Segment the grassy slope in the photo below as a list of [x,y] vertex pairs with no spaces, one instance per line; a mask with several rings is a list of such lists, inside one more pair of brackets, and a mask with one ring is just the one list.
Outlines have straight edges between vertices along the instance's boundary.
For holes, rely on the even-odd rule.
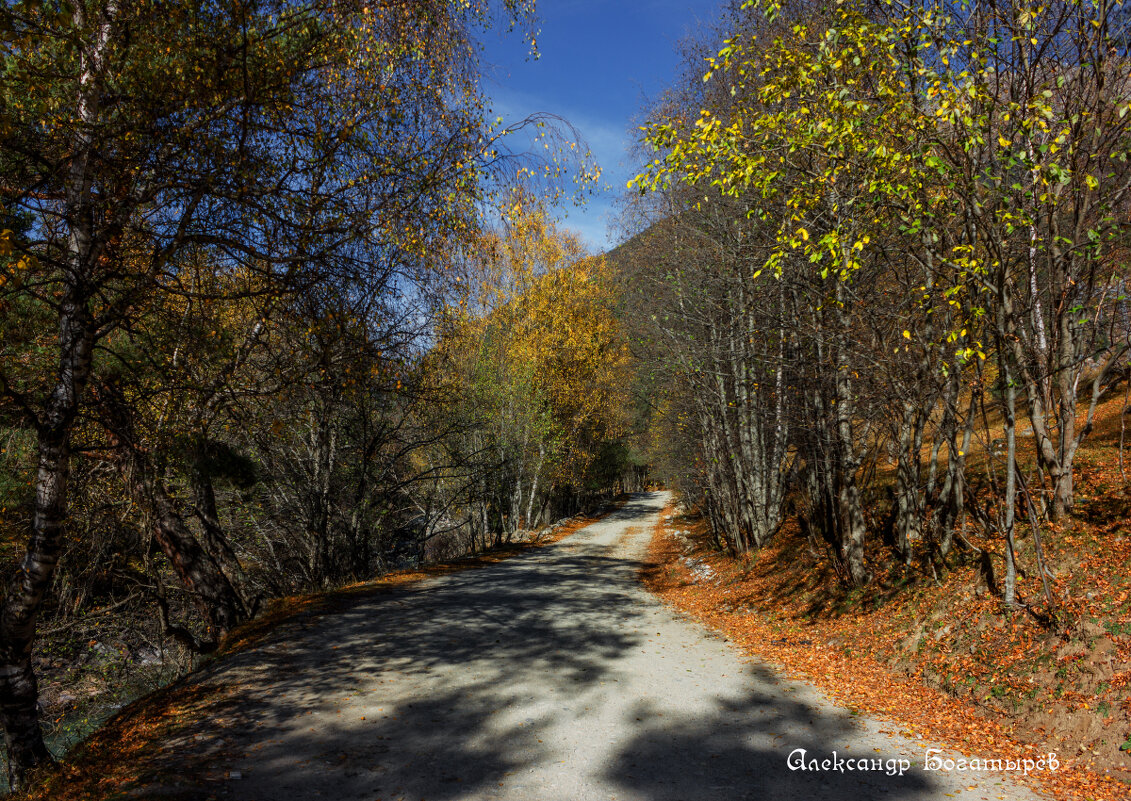
[[[879,580],[863,591],[838,588],[828,554],[813,551],[791,519],[771,546],[743,560],[712,552],[698,520],[675,516],[658,530],[647,580],[666,600],[724,630],[754,652],[815,681],[849,704],[955,745],[973,756],[1001,756],[1007,753],[1057,752],[1064,766],[1046,785],[1058,798],[1126,798],[1131,792],[1131,747],[1131,486],[1120,475],[1118,460],[1123,395],[1105,401],[1095,433],[1078,455],[1078,505],[1071,523],[1042,531],[1060,623],[1052,628],[1038,619],[1044,608],[1032,537],[1024,525],[1017,551],[1022,570],[1018,594],[1039,613],[1002,611],[999,597],[988,588],[975,559],[956,565],[936,583],[931,576],[897,567],[879,545],[869,555]],[[717,581],[698,580],[686,566],[689,558],[704,558],[719,574]],[[1002,543],[967,536],[975,546],[1002,553]],[[1128,436],[1127,475],[1131,480],[1131,440]]]

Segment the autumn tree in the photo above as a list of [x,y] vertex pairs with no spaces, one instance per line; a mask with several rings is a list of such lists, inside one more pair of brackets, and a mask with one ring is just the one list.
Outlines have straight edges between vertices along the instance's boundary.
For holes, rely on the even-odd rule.
[[436,355],[451,361],[456,392],[475,412],[466,436],[475,442],[464,450],[478,459],[477,477],[468,491],[474,508],[468,518],[485,533],[490,528],[508,537],[520,528],[536,526],[557,493],[584,496],[590,470],[597,462],[604,443],[623,435],[623,391],[626,378],[626,354],[613,310],[612,284],[604,259],[587,257],[575,236],[556,227],[541,202],[521,193],[507,207],[501,229],[483,240],[480,248],[465,262],[467,290],[461,306],[453,312],[447,337]]
[[[286,295],[332,274],[341,280],[364,279],[365,267],[347,248],[360,240],[372,252],[419,263],[433,238],[469,231],[476,215],[482,168],[499,158],[484,127],[469,30],[493,14],[486,3],[218,2],[166,4],[97,0],[72,4],[32,2],[6,4],[0,14],[6,73],[0,101],[0,186],[5,222],[3,303],[18,320],[5,333],[2,386],[8,406],[35,432],[38,467],[34,521],[25,559],[0,615],[3,673],[0,691],[13,787],[19,787],[24,771],[49,758],[36,722],[36,683],[30,659],[38,613],[64,542],[72,434],[106,343],[165,295],[195,296],[180,280],[184,253],[201,250],[216,274],[241,270],[257,275],[257,292]],[[119,392],[118,437],[134,456],[144,453],[128,392]],[[192,573],[201,553],[181,537],[169,557]],[[167,495],[154,471],[136,488],[161,511]],[[260,320],[242,335],[253,348],[266,326]],[[508,1],[506,14],[524,20],[530,8]],[[216,637],[239,615],[216,618]],[[134,462],[134,475],[145,475],[144,464]],[[178,512],[162,516],[174,527]]]
[[[960,189],[962,224],[972,230],[969,276],[988,294],[986,306],[1001,344],[1001,368],[1009,396],[1014,386],[1024,392],[1038,463],[1050,486],[1050,515],[1058,521],[1072,508],[1073,462],[1080,443],[1090,432],[1097,400],[1128,346],[1113,310],[1115,297],[1122,293],[1123,279],[1112,257],[1124,233],[1131,176],[1126,165],[1131,139],[1127,114],[1131,88],[1126,78],[1127,50],[1118,33],[1117,2],[1057,2],[1034,8],[1022,3],[1000,1],[955,13],[949,29],[936,34],[936,46],[945,65],[932,88],[938,95],[938,115],[953,146],[941,151]],[[1087,409],[1082,426],[1077,423],[1078,392],[1087,380]],[[1014,449],[1012,425],[1006,436]]]
[[[810,499],[855,584],[866,580],[861,483],[885,451],[896,467],[887,527],[894,550],[909,564],[914,541],[927,540],[931,560],[945,560],[967,509],[964,462],[974,430],[975,413],[991,361],[1004,423],[1004,464],[993,480],[998,501],[979,510],[979,520],[1003,539],[1006,565],[1005,602],[1014,603],[1016,505],[1021,484],[1016,426],[1018,394],[1023,392],[1032,426],[1038,472],[1025,494],[1046,481],[1050,517],[1061,518],[1071,506],[1071,459],[1090,428],[1096,404],[1126,353],[1126,332],[1114,302],[1123,289],[1114,254],[1125,233],[1128,94],[1117,4],[1103,2],[951,4],[876,1],[807,8],[768,2],[746,2],[731,22],[734,32],[708,60],[705,83],[721,85],[698,106],[659,113],[643,131],[656,156],[633,185],[674,197],[685,190],[690,209],[671,216],[698,213],[715,197],[730,198],[768,244],[760,263],[751,263],[748,274],[783,285],[793,344],[808,356],[791,377],[804,424],[791,430]],[[1078,387],[1086,377],[1091,388],[1082,426],[1077,424]],[[886,375],[879,393],[865,380]]]

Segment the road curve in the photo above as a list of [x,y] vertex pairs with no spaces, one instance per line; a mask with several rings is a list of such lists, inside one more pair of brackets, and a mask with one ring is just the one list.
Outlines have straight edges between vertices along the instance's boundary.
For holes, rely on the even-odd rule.
[[[925,743],[879,733],[880,726],[837,709],[806,685],[782,679],[695,623],[680,619],[641,588],[636,574],[666,495],[639,494],[620,510],[554,546],[534,550],[495,565],[433,579],[373,598],[215,665],[197,681],[237,690],[207,735],[221,740],[226,768],[211,791],[221,797],[263,801],[504,799],[508,801],[739,801],[881,799],[1034,799],[1031,793],[999,774],[924,772]],[[900,776],[880,771],[795,771],[786,762],[799,748],[810,758],[908,759],[916,764]]]

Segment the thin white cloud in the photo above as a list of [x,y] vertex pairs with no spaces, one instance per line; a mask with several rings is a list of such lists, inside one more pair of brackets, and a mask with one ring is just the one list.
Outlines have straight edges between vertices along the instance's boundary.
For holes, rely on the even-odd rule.
[[577,232],[589,248],[596,252],[604,251],[614,243],[609,231],[613,218],[613,201],[624,192],[626,182],[635,174],[635,165],[631,157],[632,140],[631,132],[623,120],[603,119],[587,112],[566,107],[547,107],[545,101],[533,95],[503,87],[493,87],[491,107],[493,116],[503,117],[504,124],[521,120],[532,114],[541,112],[559,115],[575,128],[601,168],[603,173],[600,185],[582,207],[569,207],[564,214],[566,225]]

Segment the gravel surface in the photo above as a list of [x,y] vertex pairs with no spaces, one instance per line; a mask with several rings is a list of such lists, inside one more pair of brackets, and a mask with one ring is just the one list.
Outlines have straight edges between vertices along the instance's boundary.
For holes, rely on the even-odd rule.
[[[295,801],[318,799],[581,801],[588,799],[699,801],[878,799],[1031,799],[1036,797],[1001,774],[923,771],[926,743],[880,733],[881,725],[839,710],[806,685],[784,679],[700,626],[677,617],[641,588],[637,573],[666,494],[637,494],[625,507],[554,546],[537,549],[498,564],[430,580],[370,599],[219,664],[198,681],[237,690],[216,728],[229,771],[220,774],[210,790],[223,798]],[[810,758],[906,759],[914,764],[900,776],[880,771],[792,771],[786,761],[799,748]]]

